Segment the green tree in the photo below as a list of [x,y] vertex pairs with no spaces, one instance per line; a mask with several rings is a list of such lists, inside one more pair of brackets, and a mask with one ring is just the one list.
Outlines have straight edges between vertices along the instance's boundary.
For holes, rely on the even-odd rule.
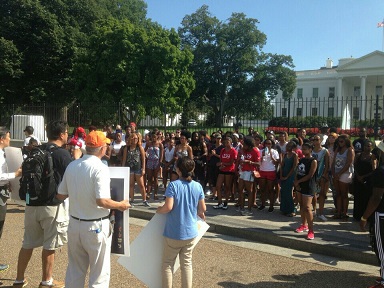
[[269,99],[273,99],[279,89],[283,91],[284,95],[290,95],[293,91],[295,82],[291,56],[277,55],[263,53],[262,49],[266,42],[266,35],[257,29],[258,20],[246,17],[244,13],[233,13],[227,21],[223,22],[210,14],[208,6],[204,5],[193,14],[185,16],[182,22],[182,26],[178,31],[184,48],[192,50],[195,58],[191,67],[196,81],[196,88],[191,96],[191,100],[204,102],[211,108],[216,116],[216,125],[221,126],[224,115],[228,116],[250,114],[254,117],[266,116],[270,114]]
[[13,42],[0,37],[0,79],[3,81],[0,81],[0,102],[1,104],[8,94],[12,95],[17,87],[15,85],[15,81],[22,76],[22,70],[20,69],[22,56],[17,49]]
[[77,81],[76,90],[81,99],[94,101],[121,102],[131,121],[139,122],[146,114],[156,118],[162,115],[166,104],[168,113],[176,114],[190,94],[194,87],[193,74],[187,70],[192,60],[192,54],[187,50],[181,51],[180,46],[180,40],[175,30],[165,30],[157,24],[148,21],[143,25],[137,26],[126,20],[108,19],[98,30],[91,40],[91,48],[80,56],[75,67],[75,77]]
[[[141,0],[97,0],[93,1],[73,0],[1,0],[0,5],[0,37],[12,42],[16,48],[17,54],[22,56],[20,66],[21,73],[20,77],[11,79],[16,89],[10,89],[7,94],[2,94],[4,101],[9,103],[54,102],[70,103],[77,99],[74,90],[74,79],[72,75],[73,67],[78,55],[88,49],[91,37],[101,21],[109,17],[121,19],[128,19],[134,23],[139,23],[145,20],[146,14],[146,3]],[[1,78],[0,82],[1,87],[6,84],[7,79]]]

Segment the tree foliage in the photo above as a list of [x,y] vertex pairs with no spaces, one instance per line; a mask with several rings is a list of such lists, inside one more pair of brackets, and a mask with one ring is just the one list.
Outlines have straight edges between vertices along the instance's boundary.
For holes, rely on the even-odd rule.
[[187,71],[192,59],[192,55],[188,50],[180,51],[180,39],[174,30],[165,30],[158,25],[147,21],[145,25],[137,26],[126,20],[110,19],[102,24],[91,39],[91,48],[80,56],[75,68],[75,77],[77,81],[76,89],[83,100],[121,102],[123,107],[125,107],[131,121],[138,121],[146,115],[157,117],[163,114],[165,104],[167,104],[167,112],[175,113],[180,110],[184,102],[189,96],[194,87],[194,83],[191,72]]
[[239,116],[245,113],[253,113],[254,117],[265,117],[270,114],[268,109],[269,99],[273,99],[279,89],[283,91],[284,95],[289,95],[293,92],[295,83],[292,60],[290,56],[268,54],[263,52],[262,49],[266,42],[266,35],[257,29],[258,20],[246,17],[244,13],[233,13],[227,21],[222,22],[210,14],[208,6],[204,5],[193,14],[185,16],[182,22],[182,26],[178,31],[184,47],[191,50],[195,56],[191,68],[194,73],[196,84],[196,88],[191,96],[191,100],[206,103],[213,111],[216,116],[216,125],[220,125],[224,115]]
[[[15,54],[21,56],[19,67],[21,72],[18,77],[12,79],[15,89],[7,89],[6,93],[2,90],[0,95],[5,103],[27,103],[31,101],[36,102],[56,102],[71,103],[76,97],[74,89],[73,67],[78,55],[89,48],[91,37],[102,20],[111,17],[118,19],[128,19],[134,23],[140,23],[146,19],[146,3],[141,0],[97,0],[93,1],[73,0],[1,0],[0,5],[0,37],[12,42],[16,49]],[[6,85],[8,79],[2,78],[0,82],[1,88]],[[5,62],[13,62],[11,58]],[[7,54],[3,57],[12,57]]]
[[14,84],[17,79],[22,76],[22,70],[20,69],[22,56],[18,51],[17,48],[12,41],[7,40],[0,36],[0,79],[3,79],[0,82],[0,101],[2,102],[3,98],[8,94],[13,94],[13,91],[17,88]]

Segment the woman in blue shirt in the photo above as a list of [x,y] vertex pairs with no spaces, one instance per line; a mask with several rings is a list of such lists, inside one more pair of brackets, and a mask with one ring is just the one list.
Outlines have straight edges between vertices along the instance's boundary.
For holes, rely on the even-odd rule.
[[157,209],[157,213],[167,214],[166,222],[164,232],[164,244],[162,274],[162,287],[172,287],[173,268],[177,255],[179,255],[182,281],[182,287],[192,287],[192,253],[196,242],[195,240],[198,234],[197,221],[197,215],[205,221],[206,204],[205,206],[203,187],[197,182],[192,180],[193,172],[195,165],[194,161],[188,157],[182,157],[177,160],[176,171],[179,177],[178,179],[170,183],[167,188],[165,193],[166,199],[164,205]]

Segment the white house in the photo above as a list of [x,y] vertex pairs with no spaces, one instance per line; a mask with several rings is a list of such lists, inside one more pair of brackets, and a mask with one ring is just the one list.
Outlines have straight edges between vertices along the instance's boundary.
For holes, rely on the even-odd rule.
[[[326,59],[326,66],[316,70],[312,70],[296,71],[297,78],[296,87],[290,101],[283,100],[281,91],[277,96],[274,102],[275,108],[274,116],[293,117],[319,116],[328,117],[341,117],[347,106],[352,119],[357,120],[373,120],[378,107],[378,118],[382,120],[384,104],[383,96],[384,76],[384,52],[380,51],[375,51],[359,58],[346,58],[340,59],[336,67],[331,59]],[[378,98],[378,105],[376,105],[376,98]]]

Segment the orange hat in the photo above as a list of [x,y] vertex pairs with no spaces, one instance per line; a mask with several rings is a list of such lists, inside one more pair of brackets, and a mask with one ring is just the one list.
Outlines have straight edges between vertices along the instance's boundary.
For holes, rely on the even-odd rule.
[[100,147],[104,145],[105,144],[109,144],[110,142],[111,141],[107,138],[106,137],[104,133],[100,131],[92,131],[87,135],[85,140],[86,146],[93,148]]

